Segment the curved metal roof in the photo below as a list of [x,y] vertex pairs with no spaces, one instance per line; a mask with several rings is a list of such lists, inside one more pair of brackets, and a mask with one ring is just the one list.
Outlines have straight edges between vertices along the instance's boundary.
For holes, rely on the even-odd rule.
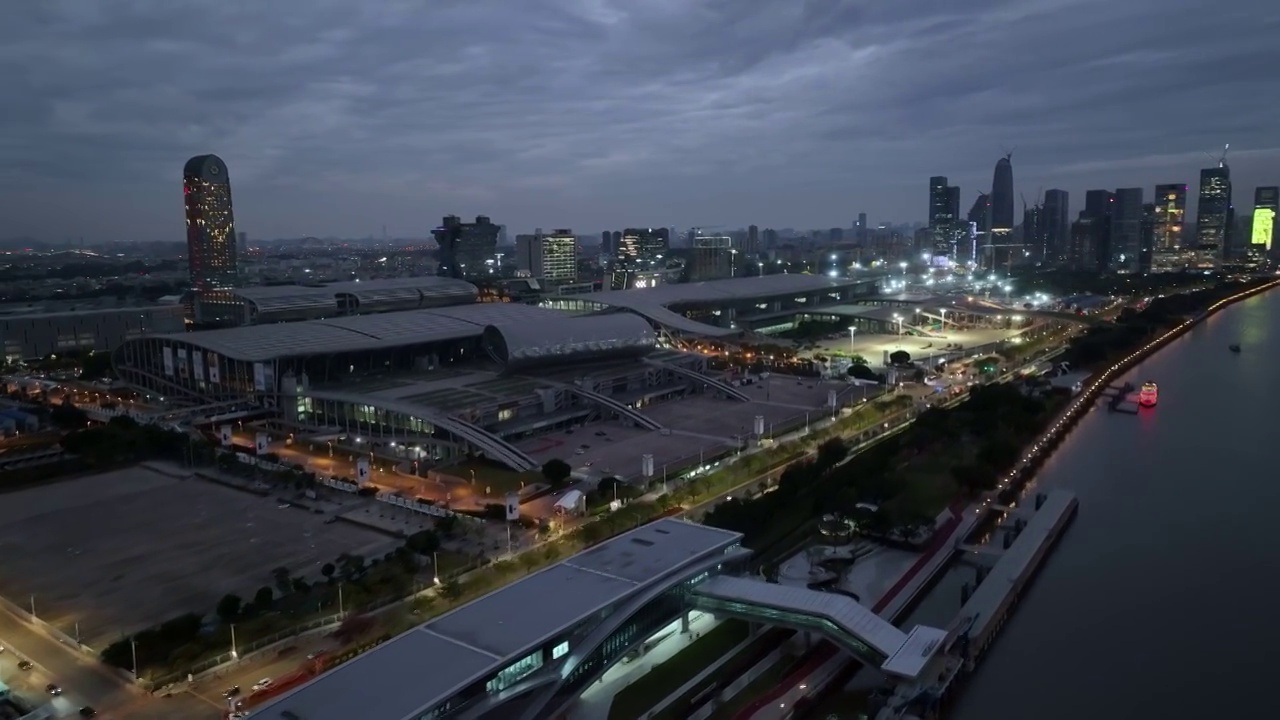
[[827,276],[802,274],[781,274],[690,283],[659,285],[652,288],[606,291],[574,296],[578,300],[597,303],[602,306],[629,310],[664,326],[687,332],[714,337],[734,335],[741,331],[712,325],[692,320],[667,307],[685,303],[707,303],[740,301],[771,298],[795,293],[842,289],[877,281],[883,276],[870,274],[855,278],[832,278]]
[[430,276],[417,277],[338,282],[318,285],[284,285],[239,288],[235,292],[236,296],[256,306],[259,312],[277,312],[300,309],[337,309],[339,295],[347,295],[356,298],[360,303],[401,302],[416,300],[422,304],[439,304],[445,302],[471,302],[479,295],[476,286],[461,280]]
[[280,358],[371,350],[481,336],[486,326],[497,323],[522,323],[534,326],[547,326],[567,318],[562,312],[527,305],[508,303],[473,303],[467,305],[286,323],[279,323],[146,337],[194,345],[230,358],[248,362],[267,361]]
[[564,318],[548,323],[524,323],[507,321],[485,327],[483,338],[485,347],[492,357],[509,369],[534,365],[622,356],[640,356],[651,352],[656,347],[657,335],[646,319],[638,315],[621,313]]

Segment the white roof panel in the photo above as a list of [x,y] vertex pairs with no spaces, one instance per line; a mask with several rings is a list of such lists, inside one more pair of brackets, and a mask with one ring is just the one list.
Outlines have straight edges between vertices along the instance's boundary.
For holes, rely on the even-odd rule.
[[268,703],[255,711],[254,717],[277,718],[286,710],[308,720],[361,718],[400,719],[411,717],[424,706],[424,698],[448,695],[459,677],[470,677],[484,672],[496,662],[495,658],[419,627],[389,641]]
[[287,710],[307,720],[408,720],[525,655],[548,640],[568,631],[596,610],[683,575],[687,566],[738,543],[740,534],[669,518],[646,524],[474,600],[356,658],[258,709],[255,716],[274,717]]
[[906,678],[917,678],[942,647],[948,635],[946,630],[918,625],[911,630],[903,644],[888,659],[881,667],[884,672]]
[[474,303],[457,306],[353,316],[288,323],[279,323],[164,335],[158,337],[178,343],[187,343],[243,361],[266,361],[281,357],[291,357],[338,352],[349,352],[481,336],[486,326],[495,322],[549,323],[566,319],[567,315],[558,311],[526,305],[507,303]]

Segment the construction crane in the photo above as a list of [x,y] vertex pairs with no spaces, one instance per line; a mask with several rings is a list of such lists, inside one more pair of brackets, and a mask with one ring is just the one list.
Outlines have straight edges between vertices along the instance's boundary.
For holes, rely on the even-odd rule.
[[1211,160],[1215,160],[1218,164],[1219,168],[1226,168],[1226,160],[1229,150],[1229,143],[1225,143],[1221,156],[1215,158],[1212,154],[1207,152],[1205,153]]

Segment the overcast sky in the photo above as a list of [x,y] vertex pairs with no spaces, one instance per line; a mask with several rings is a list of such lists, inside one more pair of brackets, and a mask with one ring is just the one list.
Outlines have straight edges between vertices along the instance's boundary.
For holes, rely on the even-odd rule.
[[568,226],[585,235],[630,225],[849,226],[860,210],[875,222],[924,220],[928,176],[942,173],[961,186],[963,211],[986,186],[1003,147],[1012,149],[1016,189],[1030,200],[1041,186],[1069,189],[1076,213],[1086,188],[1188,183],[1228,141],[1238,208],[1251,208],[1253,186],[1280,181],[1280,1],[1264,0],[10,0],[0,21],[0,237],[181,240],[181,167],[190,155],[215,152],[229,164],[238,227],[255,238],[365,235],[422,236],[445,214],[486,214],[515,231]]

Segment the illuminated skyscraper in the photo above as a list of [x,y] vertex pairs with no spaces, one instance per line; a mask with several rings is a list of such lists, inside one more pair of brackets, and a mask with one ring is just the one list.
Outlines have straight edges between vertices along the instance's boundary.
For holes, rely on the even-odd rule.
[[1154,251],[1158,253],[1165,252],[1175,252],[1181,248],[1185,219],[1187,186],[1183,184],[1164,184],[1156,186],[1154,201]]
[[622,233],[621,240],[617,248],[616,258],[619,262],[633,266],[653,265],[670,251],[670,231],[666,228],[627,228]]
[[930,177],[928,227],[932,246],[930,249],[934,257],[951,257],[955,254],[956,230],[959,219],[959,187],[949,186],[947,178],[943,176]]
[[549,282],[558,284],[575,283],[577,278],[577,239],[570,229],[555,229],[547,235],[539,231],[533,235],[521,235],[517,237],[517,264],[523,269],[529,270],[533,277],[543,279]]
[[183,171],[184,196],[190,281],[193,289],[199,293],[233,288],[237,280],[237,249],[230,183],[225,163],[218,156],[209,154],[194,157],[187,161]]
[[1280,209],[1280,187],[1272,186],[1256,187],[1254,201],[1254,208],[1251,220],[1251,233],[1250,242],[1256,252],[1270,253],[1276,243],[1275,218]]
[[1202,250],[1207,250],[1216,246],[1221,257],[1229,257],[1232,193],[1229,168],[1225,162],[1220,162],[1218,167],[1201,169],[1199,190],[1196,241]]

